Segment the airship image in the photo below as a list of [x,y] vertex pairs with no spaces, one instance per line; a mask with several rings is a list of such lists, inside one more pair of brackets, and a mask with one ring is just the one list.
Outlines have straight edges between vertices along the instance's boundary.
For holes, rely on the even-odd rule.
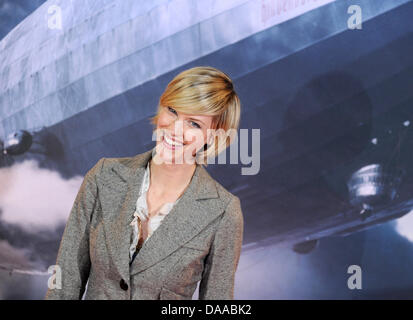
[[[259,170],[254,174],[242,176],[240,169],[254,165],[240,160],[237,164],[207,165],[210,174],[241,199],[245,222],[243,251],[279,243],[288,244],[295,253],[304,254],[317,250],[319,240],[345,236],[406,215],[413,210],[413,89],[413,42],[413,24],[408,23],[413,15],[413,1],[403,0],[384,1],[379,7],[374,0],[364,1],[362,31],[349,27],[348,1],[335,0],[301,1],[241,0],[211,1],[136,1],[132,0],[50,1],[45,2],[10,31],[0,42],[0,171],[28,159],[35,159],[42,167],[57,171],[64,177],[83,176],[101,157],[124,157],[143,152],[154,146],[149,118],[155,114],[158,100],[169,81],[180,71],[194,66],[207,65],[219,68],[231,75],[242,103],[241,129],[245,129],[250,140],[252,129],[260,129],[259,145],[249,145],[249,151],[259,150]],[[5,247],[0,252],[0,268],[13,272],[47,274],[48,266],[54,264],[64,226],[38,234],[28,233],[18,226],[3,221],[0,214],[0,237],[16,248],[33,252],[33,256],[19,257]],[[0,181],[4,189],[13,181]]]

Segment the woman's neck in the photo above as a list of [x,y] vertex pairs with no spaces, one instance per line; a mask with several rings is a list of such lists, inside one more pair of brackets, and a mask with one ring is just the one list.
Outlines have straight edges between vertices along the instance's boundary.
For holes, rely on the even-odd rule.
[[161,196],[174,194],[182,191],[187,187],[195,171],[196,167],[196,163],[192,164],[170,164],[163,162],[154,161],[150,160],[150,180],[151,188],[156,191],[157,194]]

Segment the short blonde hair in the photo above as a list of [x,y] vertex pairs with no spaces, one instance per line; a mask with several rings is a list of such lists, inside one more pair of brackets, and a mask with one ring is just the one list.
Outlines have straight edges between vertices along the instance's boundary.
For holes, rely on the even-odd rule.
[[216,134],[211,145],[205,145],[203,150],[199,151],[197,155],[197,161],[207,164],[207,158],[213,157],[217,157],[219,153],[226,149],[234,140],[239,126],[241,109],[240,99],[235,91],[232,81],[228,75],[221,71],[215,68],[207,66],[198,66],[183,71],[173,78],[166,88],[159,100],[157,114],[149,119],[153,126],[155,132],[161,107],[170,106],[183,113],[202,115],[209,115],[213,116],[212,127],[211,129],[215,129]]

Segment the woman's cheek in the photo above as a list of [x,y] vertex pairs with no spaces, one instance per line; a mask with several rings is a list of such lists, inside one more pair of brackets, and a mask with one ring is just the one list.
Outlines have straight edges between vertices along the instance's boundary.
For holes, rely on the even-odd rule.
[[187,141],[197,149],[201,147],[203,144],[203,134],[201,130],[189,129],[186,131],[185,132],[185,141]]
[[168,116],[161,116],[160,118],[159,116],[158,122],[158,126],[161,127],[165,127],[169,126],[169,125],[171,121]]

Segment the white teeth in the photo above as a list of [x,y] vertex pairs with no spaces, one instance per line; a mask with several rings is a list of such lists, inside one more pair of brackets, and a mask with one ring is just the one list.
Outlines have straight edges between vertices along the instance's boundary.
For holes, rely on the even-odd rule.
[[169,138],[169,137],[165,135],[164,138],[167,143],[174,146],[182,146],[182,143],[179,143],[175,142]]

